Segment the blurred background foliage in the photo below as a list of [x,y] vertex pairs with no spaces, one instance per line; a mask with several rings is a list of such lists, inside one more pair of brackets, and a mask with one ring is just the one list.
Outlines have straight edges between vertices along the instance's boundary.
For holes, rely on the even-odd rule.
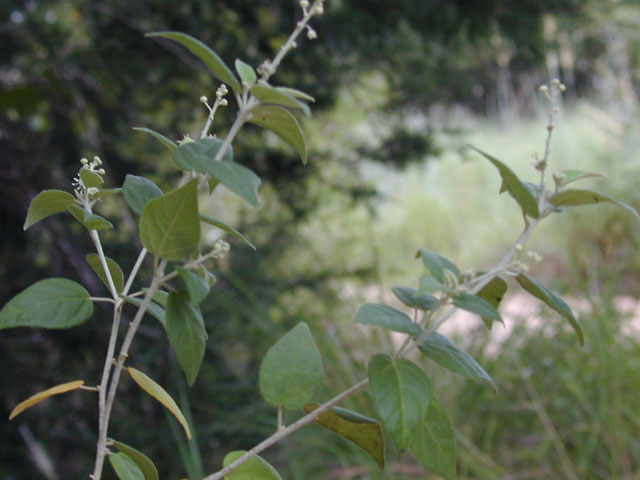
[[[256,386],[258,362],[275,339],[300,320],[309,323],[324,354],[328,380],[322,400],[363,377],[369,355],[390,348],[391,340],[380,332],[356,330],[350,323],[360,302],[387,299],[391,285],[417,283],[422,267],[412,257],[419,246],[446,254],[464,268],[488,266],[517,235],[521,222],[516,206],[497,194],[499,181],[492,168],[464,148],[468,142],[496,155],[524,175],[530,175],[531,154],[544,148],[543,106],[536,88],[550,78],[561,77],[568,90],[553,147],[553,167],[591,169],[610,177],[592,185],[640,208],[637,97],[640,78],[640,8],[634,0],[455,1],[423,0],[329,0],[325,15],[314,24],[320,39],[303,42],[273,79],[278,84],[300,88],[316,97],[313,119],[303,121],[312,153],[306,167],[274,137],[249,127],[239,136],[234,155],[263,178],[260,209],[250,209],[225,191],[217,191],[207,209],[239,228],[259,247],[256,252],[234,242],[231,255],[218,266],[218,283],[203,308],[210,334],[204,365],[194,388],[187,390],[161,329],[151,318],[143,325],[131,361],[167,386],[190,417],[198,437],[188,444],[158,405],[125,380],[115,409],[111,435],[147,452],[167,478],[198,478],[217,469],[226,451],[252,446],[275,429],[275,414],[259,397]],[[153,139],[130,129],[144,125],[175,139],[198,134],[206,113],[197,100],[218,88],[196,59],[169,43],[143,38],[147,31],[179,30],[200,38],[230,63],[237,57],[256,65],[282,45],[299,15],[294,1],[28,0],[4,0],[0,5],[0,213],[3,228],[0,246],[0,304],[39,279],[58,275],[78,280],[98,295],[103,289],[82,257],[91,250],[85,234],[64,216],[51,217],[24,233],[21,228],[30,199],[43,189],[68,189],[82,156],[103,158],[110,186],[121,186],[126,172],[146,175],[167,189],[175,182],[170,156]],[[489,347],[495,332],[470,329],[457,339],[484,364],[499,386],[499,395],[431,366],[438,391],[459,430],[460,479],[635,479],[640,475],[639,350],[636,336],[627,334],[630,320],[616,306],[621,295],[637,297],[640,268],[639,228],[624,210],[603,207],[565,212],[547,222],[531,242],[546,257],[535,272],[572,298],[589,300],[582,317],[589,342],[582,352],[552,315],[545,330],[517,329],[495,354]],[[53,399],[11,423],[1,422],[0,479],[81,478],[91,468],[97,427],[94,399],[87,393]],[[110,315],[99,307],[93,321],[70,331],[10,330],[0,333],[0,360],[6,373],[0,379],[0,415],[34,392],[77,377],[97,383]],[[288,479],[378,479],[431,478],[410,458],[389,450],[390,468],[382,474],[358,449],[311,426],[265,454]],[[104,236],[108,254],[129,269],[136,257],[135,220],[120,201],[103,204],[102,213],[122,223]],[[54,462],[55,476],[31,457],[31,436]],[[369,397],[362,393],[345,405],[375,416]],[[233,111],[219,113],[214,130],[223,137]],[[212,242],[220,232],[211,231],[205,237]]]

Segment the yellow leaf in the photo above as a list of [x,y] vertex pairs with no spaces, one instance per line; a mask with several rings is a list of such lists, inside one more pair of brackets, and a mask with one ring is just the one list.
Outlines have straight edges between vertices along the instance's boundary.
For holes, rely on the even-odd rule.
[[185,431],[186,435],[189,440],[191,439],[191,433],[187,421],[179,408],[175,402],[167,392],[157,383],[145,374],[138,370],[128,366],[127,370],[134,381],[146,392],[158,401],[170,411],[176,418],[182,426]]
[[58,385],[36,394],[30,397],[19,404],[13,409],[9,417],[10,421],[12,419],[25,410],[35,405],[52,396],[64,393],[78,389],[84,384],[84,380],[78,380],[76,381],[70,382]]

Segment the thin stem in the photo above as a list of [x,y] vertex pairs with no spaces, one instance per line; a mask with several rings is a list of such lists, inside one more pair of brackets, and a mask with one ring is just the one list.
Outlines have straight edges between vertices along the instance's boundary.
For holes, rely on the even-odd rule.
[[282,430],[277,432],[257,445],[223,469],[215,473],[204,478],[203,480],[220,480],[226,475],[237,468],[248,460],[279,441],[313,421],[319,416],[330,409],[336,404],[365,388],[370,383],[368,378],[359,382],[333,398],[287,427]]
[[133,267],[125,285],[122,291],[122,295],[127,295],[129,291],[147,253],[147,248],[143,247]]
[[115,303],[115,300],[111,298],[105,297],[89,297],[91,301],[96,302]]
[[114,300],[118,303],[118,293],[116,288],[106,261],[106,259],[101,243],[98,232],[95,230],[90,230],[90,237],[96,248],[97,253],[105,276],[107,280],[107,284],[110,292]]
[[283,407],[281,403],[278,407],[277,414],[277,431],[279,431],[284,430],[283,417]]
[[220,104],[220,101],[217,97],[213,106],[209,110],[209,114],[202,132],[200,138],[201,139],[205,139],[208,134],[215,116],[217,109]]

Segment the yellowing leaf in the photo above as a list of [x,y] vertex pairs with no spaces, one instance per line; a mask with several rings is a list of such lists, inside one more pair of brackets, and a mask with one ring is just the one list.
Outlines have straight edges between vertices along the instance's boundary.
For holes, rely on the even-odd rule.
[[138,370],[128,366],[127,370],[134,381],[147,393],[158,401],[174,415],[185,431],[186,435],[189,440],[191,439],[191,433],[187,421],[179,408],[175,402],[167,392],[157,383],[145,374]]
[[25,410],[35,405],[52,396],[64,393],[78,389],[84,384],[84,380],[78,380],[76,381],[70,382],[58,385],[36,394],[30,397],[19,404],[13,409],[9,417],[10,421],[12,419]]
[[[374,420],[361,415],[339,407],[334,408],[318,416],[315,421],[324,427],[351,441],[363,449],[377,462],[381,469],[384,469],[385,464],[384,451],[384,437],[380,423]],[[306,413],[310,413],[318,408],[318,404],[306,404],[303,408]]]

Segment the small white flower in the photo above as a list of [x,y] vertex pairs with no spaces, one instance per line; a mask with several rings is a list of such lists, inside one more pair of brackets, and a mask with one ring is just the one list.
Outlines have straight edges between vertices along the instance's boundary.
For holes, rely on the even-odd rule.
[[208,100],[208,99],[205,95],[201,96],[199,100],[200,100],[201,103],[206,104]]

